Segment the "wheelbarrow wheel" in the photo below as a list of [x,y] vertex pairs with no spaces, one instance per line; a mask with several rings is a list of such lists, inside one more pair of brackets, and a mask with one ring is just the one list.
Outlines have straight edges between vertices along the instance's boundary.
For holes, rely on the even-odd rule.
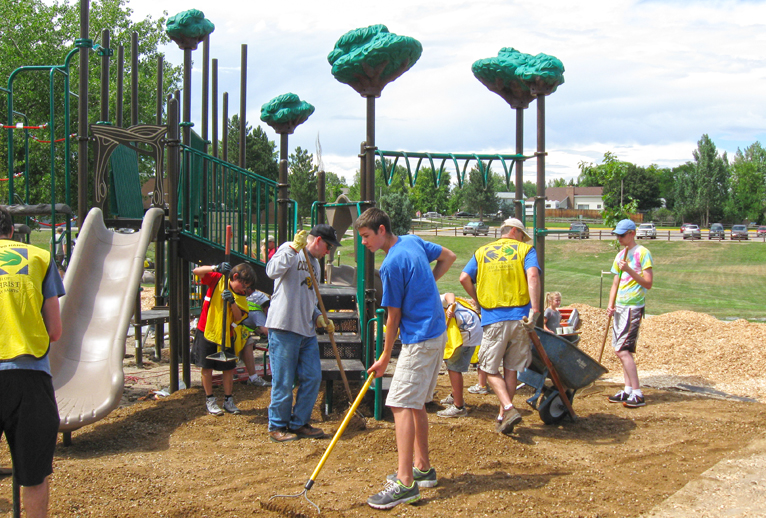
[[[538,410],[541,420],[548,425],[556,424],[569,415],[566,407],[561,399],[558,391],[549,387],[545,392],[543,401]],[[567,394],[571,401],[573,391],[569,390]]]

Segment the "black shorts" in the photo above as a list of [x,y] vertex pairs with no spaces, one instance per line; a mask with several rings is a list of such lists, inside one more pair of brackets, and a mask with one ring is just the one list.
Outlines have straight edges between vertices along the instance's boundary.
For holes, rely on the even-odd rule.
[[26,487],[40,485],[53,470],[53,459],[60,420],[51,378],[46,372],[20,369],[0,371],[0,431],[4,432],[10,449],[13,464],[19,484]]
[[[211,369],[218,371],[226,371],[235,369],[237,364],[236,360],[225,362],[206,359],[208,356],[219,352],[219,345],[209,341],[205,338],[203,331],[197,329],[194,340],[192,351],[195,365],[200,368]],[[231,351],[233,354],[233,347]]]

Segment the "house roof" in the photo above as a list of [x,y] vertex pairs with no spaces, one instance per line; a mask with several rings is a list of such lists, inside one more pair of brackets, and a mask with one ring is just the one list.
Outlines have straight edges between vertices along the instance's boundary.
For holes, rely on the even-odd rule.
[[[548,200],[557,201],[562,201],[571,195],[576,196],[601,196],[603,192],[603,187],[551,187],[546,189],[546,196]],[[535,198],[533,197],[527,199],[533,200]]]

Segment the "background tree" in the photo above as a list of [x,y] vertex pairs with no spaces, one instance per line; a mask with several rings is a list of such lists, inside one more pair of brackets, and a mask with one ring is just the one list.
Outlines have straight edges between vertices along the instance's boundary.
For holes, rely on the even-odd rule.
[[421,168],[418,173],[415,184],[410,190],[409,195],[411,203],[415,211],[419,211],[422,213],[433,211],[444,214],[449,212],[450,180],[450,176],[447,171],[443,171],[437,188],[433,173],[430,168]]
[[[394,169],[393,176],[391,179],[391,186],[387,185],[380,160],[376,160],[375,181],[376,197],[380,198],[390,193],[409,193],[409,182],[406,168],[398,164]],[[354,200],[360,200],[360,175],[358,169],[354,176],[354,182],[349,189],[349,199]],[[386,171],[391,171],[391,161],[385,159]]]
[[738,148],[730,168],[730,196],[726,212],[731,221],[739,222],[745,219],[759,223],[763,222],[766,209],[766,152],[758,141],[741,152]]
[[325,172],[325,178],[326,200],[329,202],[333,202],[342,194],[344,189],[348,188],[345,178],[340,177],[336,174],[332,172]]
[[312,203],[317,200],[317,177],[316,179],[317,168],[313,163],[313,155],[304,150],[299,146],[289,157],[289,172],[288,179],[290,186],[290,197],[298,202],[298,216],[302,219],[310,216]]
[[406,194],[393,192],[382,196],[379,200],[379,207],[388,214],[391,221],[392,231],[395,235],[404,235],[409,232],[415,212],[409,198]]
[[497,195],[498,188],[502,186],[502,180],[490,169],[488,173],[486,188],[483,185],[482,175],[477,166],[475,166],[470,170],[468,182],[464,183],[462,196],[463,195],[466,207],[470,208],[471,212],[477,212],[481,221],[484,219],[484,215],[497,213],[499,204],[499,199]]
[[693,154],[695,163],[694,176],[694,185],[700,217],[700,222],[702,226],[708,227],[712,217],[714,221],[722,216],[728,193],[728,163],[726,152],[719,156],[715,145],[706,133],[698,142],[698,147]]
[[660,168],[653,164],[646,170],[656,175],[658,184],[660,198],[665,200],[665,208],[671,210],[674,208],[675,200],[675,188],[674,190],[675,179],[672,168]]
[[[4,83],[13,70],[21,66],[63,64],[66,56],[73,48],[73,42],[79,38],[79,3],[56,0],[4,0],[0,5],[0,76]],[[159,46],[169,41],[165,33],[165,16],[155,20],[150,17],[137,21],[131,20],[132,12],[125,0],[93,0],[89,16],[91,37],[95,43],[101,44],[101,31],[106,28],[111,32],[111,47],[115,50],[110,77],[110,118],[115,122],[116,76],[114,62],[118,45],[122,43],[126,50],[125,77],[127,86],[130,80],[130,38],[133,31],[139,33],[139,123],[155,123],[156,67]],[[41,125],[49,121],[48,73],[22,73],[14,83],[14,109],[27,115],[31,125]],[[31,202],[42,202],[49,199],[50,146],[31,142],[29,170],[36,173],[30,180]],[[100,120],[100,72],[101,60],[96,52],[91,52],[89,62],[89,122]],[[63,138],[63,77],[57,74],[55,87],[57,110],[55,116],[56,138]],[[181,69],[165,61],[164,86],[165,95],[170,93],[179,85]],[[64,168],[59,165],[64,160],[63,145],[57,145],[56,150],[57,200],[64,200]],[[24,169],[22,132],[16,131],[14,135],[16,172]],[[75,58],[72,62],[70,90],[78,92],[78,68],[79,60]],[[126,88],[124,95],[124,125],[130,125],[130,89]],[[77,131],[77,101],[73,98],[70,131]],[[33,130],[33,135],[42,140],[49,140],[47,130]],[[7,164],[7,144],[0,146],[0,161]],[[154,164],[141,163],[141,170],[145,173],[153,170]],[[72,174],[72,191],[77,192],[77,175]],[[77,170],[77,154],[72,157],[71,166],[73,171]],[[15,186],[17,192],[24,190],[23,182],[17,182]],[[72,196],[71,202],[76,212],[77,196]]]
[[[253,129],[250,125],[246,125],[246,135],[245,140],[246,158],[245,165],[247,169],[263,177],[277,181],[279,172],[277,144],[269,139],[267,135],[259,125]],[[230,163],[239,164],[239,130],[240,126],[239,117],[235,113],[228,122],[228,134],[227,138],[228,152],[227,158]],[[223,144],[221,140],[220,145],[219,157],[223,156]]]

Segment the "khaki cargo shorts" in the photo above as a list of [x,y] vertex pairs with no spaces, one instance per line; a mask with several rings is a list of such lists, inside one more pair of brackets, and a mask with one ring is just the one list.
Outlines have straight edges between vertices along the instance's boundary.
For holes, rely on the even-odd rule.
[[503,321],[484,326],[481,346],[479,350],[478,361],[479,368],[489,374],[502,374],[500,370],[501,366],[505,369],[520,372],[527,368],[532,361],[531,342],[528,333],[521,321]]
[[412,344],[403,344],[396,365],[386,402],[386,406],[400,408],[422,409],[427,401],[430,401],[436,386],[438,374],[441,366],[447,336],[445,331],[442,335],[436,338]]

